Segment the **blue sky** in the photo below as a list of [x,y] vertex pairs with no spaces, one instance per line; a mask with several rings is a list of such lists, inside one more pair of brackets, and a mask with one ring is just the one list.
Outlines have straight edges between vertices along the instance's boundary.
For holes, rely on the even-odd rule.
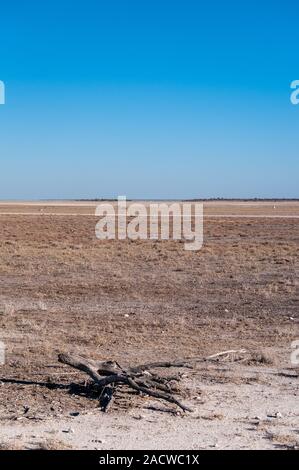
[[6,84],[6,104],[0,107],[0,199],[15,199],[113,197],[123,194],[130,198],[255,197],[298,197],[299,162],[298,153],[299,107],[290,104],[290,82],[299,78],[299,6],[297,1],[219,1],[167,0],[57,1],[45,2],[29,0],[25,2],[13,1],[0,3],[0,79]]

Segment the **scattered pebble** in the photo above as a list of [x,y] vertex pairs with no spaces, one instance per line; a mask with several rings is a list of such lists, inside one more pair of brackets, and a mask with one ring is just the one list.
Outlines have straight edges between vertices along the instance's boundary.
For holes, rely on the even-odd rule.
[[253,421],[252,419],[252,424],[257,425],[261,424],[260,423],[260,420],[258,419],[254,419]]
[[62,430],[63,433],[74,433],[74,430],[71,428],[70,428],[66,430]]
[[278,412],[271,414],[267,414],[267,417],[272,418],[282,418],[282,414],[279,412]]

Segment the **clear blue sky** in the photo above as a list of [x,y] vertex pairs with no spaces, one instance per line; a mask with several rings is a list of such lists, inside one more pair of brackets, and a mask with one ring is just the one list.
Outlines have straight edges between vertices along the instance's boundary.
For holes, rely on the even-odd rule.
[[0,107],[0,198],[8,199],[110,197],[124,194],[131,198],[232,197],[299,197],[299,160],[298,155],[299,107],[290,104],[290,82],[299,78],[299,5],[297,0],[265,1],[133,0],[89,0],[13,1],[0,3],[0,79],[6,83],[6,104]]

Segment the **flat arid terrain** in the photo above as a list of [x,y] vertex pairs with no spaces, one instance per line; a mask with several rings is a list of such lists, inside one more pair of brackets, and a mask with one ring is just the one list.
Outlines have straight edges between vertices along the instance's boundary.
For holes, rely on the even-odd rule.
[[[299,367],[291,363],[292,342],[299,339],[299,202],[204,202],[204,245],[200,251],[185,251],[183,241],[98,240],[95,236],[95,202],[56,202],[33,203],[0,202],[0,339],[6,347],[6,363],[0,366],[0,448],[149,449],[280,449],[299,448]],[[100,411],[97,391],[91,386],[87,375],[58,362],[58,354],[64,352],[77,354],[99,360],[114,360],[124,367],[156,361],[204,357],[232,349],[239,352],[195,362],[193,368],[159,371],[164,374],[181,373],[180,400],[191,408],[192,412],[184,412],[171,404],[120,386],[107,413]]]

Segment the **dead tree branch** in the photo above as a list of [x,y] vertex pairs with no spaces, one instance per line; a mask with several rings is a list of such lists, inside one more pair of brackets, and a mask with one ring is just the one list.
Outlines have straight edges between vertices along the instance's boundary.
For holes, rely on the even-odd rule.
[[163,377],[152,371],[152,369],[165,368],[184,368],[193,369],[196,363],[222,359],[226,360],[237,355],[248,353],[245,349],[224,351],[208,356],[199,358],[195,357],[178,361],[153,362],[123,369],[116,361],[97,361],[77,355],[72,355],[64,353],[58,356],[59,362],[70,366],[85,373],[91,377],[100,390],[100,398],[101,406],[103,410],[107,409],[112,398],[115,388],[119,385],[126,385],[139,393],[163,400],[176,405],[184,411],[191,411],[191,409],[179,401],[173,394],[180,391],[171,385],[172,380],[177,382],[181,379],[180,375],[169,377]]
[[[125,384],[138,392],[163,400],[176,405],[184,411],[191,411],[191,409],[172,396],[171,389],[166,380],[161,377],[157,378],[149,373],[142,374],[144,367],[131,368],[127,371],[121,368],[118,364],[113,361],[99,362],[76,355],[64,354],[59,354],[58,358],[59,362],[63,363],[88,374],[100,388],[104,388],[112,384]],[[171,367],[170,363],[163,363],[167,366],[160,365],[160,367]],[[147,365],[146,368],[152,367],[152,365]]]

